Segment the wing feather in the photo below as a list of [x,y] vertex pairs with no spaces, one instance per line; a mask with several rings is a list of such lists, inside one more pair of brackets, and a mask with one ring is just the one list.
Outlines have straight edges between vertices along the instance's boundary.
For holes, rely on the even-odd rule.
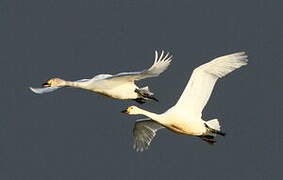
[[151,142],[155,136],[157,131],[160,129],[164,128],[163,126],[157,123],[149,118],[145,118],[147,119],[143,119],[137,120],[133,129],[134,142],[133,147],[137,152],[141,152],[148,149],[150,145]]
[[216,58],[209,62],[200,66],[194,70],[190,78],[186,87],[178,101],[174,107],[180,109],[186,109],[186,112],[197,116],[201,116],[202,111],[204,107],[207,103],[213,90],[215,84],[218,78],[221,78],[242,66],[247,65],[248,60],[247,59],[247,55],[243,52],[236,53]]
[[155,59],[153,65],[149,68],[145,70],[138,72],[125,72],[119,73],[108,78],[107,79],[115,80],[120,81],[132,81],[139,80],[151,77],[155,77],[158,76],[167,69],[170,64],[171,61],[173,56],[169,56],[169,53],[167,53],[164,57],[164,51],[161,52],[160,56],[158,56],[158,52],[156,50],[155,53]]
[[63,88],[61,87],[43,87],[41,88],[29,87],[31,91],[32,91],[37,94],[42,94],[52,92],[60,88]]

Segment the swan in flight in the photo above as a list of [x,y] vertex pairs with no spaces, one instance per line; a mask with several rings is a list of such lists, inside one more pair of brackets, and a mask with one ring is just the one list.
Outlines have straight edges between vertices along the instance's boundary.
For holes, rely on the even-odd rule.
[[145,70],[138,72],[124,72],[113,75],[109,74],[100,74],[95,76],[91,79],[83,79],[75,81],[68,81],[58,78],[53,78],[44,83],[41,88],[37,88],[29,87],[33,92],[39,94],[51,92],[63,87],[71,87],[80,88],[96,92],[103,95],[117,99],[132,99],[136,101],[141,104],[147,102],[145,101],[150,99],[158,101],[153,95],[150,91],[148,87],[139,88],[135,83],[135,81],[147,78],[159,76],[163,72],[168,68],[172,59],[172,56],[169,56],[169,53],[165,54],[163,50],[159,56],[157,50],[155,52],[155,59],[153,65],[149,68]]
[[217,80],[223,77],[238,68],[247,64],[248,60],[244,51],[236,53],[216,58],[211,61],[196,68],[193,72],[184,91],[175,105],[162,114],[153,113],[139,108],[135,106],[131,106],[121,112],[124,113],[134,115],[144,115],[149,118],[145,119],[137,120],[133,129],[134,143],[133,148],[137,151],[142,151],[148,149],[149,145],[159,129],[166,128],[180,134],[186,134],[200,137],[203,140],[211,144],[216,142],[215,135],[220,135],[225,136],[224,132],[220,131],[220,126],[217,119],[213,119],[205,122],[202,118],[202,111],[208,101]]

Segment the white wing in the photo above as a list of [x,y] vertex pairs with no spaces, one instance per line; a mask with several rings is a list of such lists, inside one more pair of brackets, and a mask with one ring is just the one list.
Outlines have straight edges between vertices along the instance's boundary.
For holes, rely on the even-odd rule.
[[152,140],[155,136],[157,131],[160,129],[164,128],[163,126],[157,123],[149,118],[145,118],[147,119],[140,119],[136,121],[133,131],[134,141],[133,147],[136,151],[141,152],[148,149]]
[[38,88],[30,87],[30,90],[37,94],[40,94],[52,92],[60,88],[62,88],[62,86],[58,87],[48,87]]
[[149,68],[145,70],[138,72],[127,72],[119,73],[108,78],[105,79],[109,79],[114,80],[121,81],[119,80],[126,81],[132,81],[139,80],[151,77],[155,77],[158,76],[167,69],[170,64],[171,60],[172,60],[172,56],[171,55],[170,57],[168,52],[165,56],[164,51],[162,51],[160,56],[158,56],[158,52],[156,50],[155,52],[155,59],[153,65]]
[[248,61],[245,52],[240,52],[232,54],[216,58],[209,62],[200,66],[194,70],[186,87],[174,108],[183,109],[191,115],[201,116],[202,111],[208,100],[211,94],[217,79],[223,77],[238,68],[247,64]]
[[[38,88],[30,87],[30,90],[37,94],[40,94],[52,92],[56,90],[65,87],[63,86],[57,86],[55,87],[46,87]],[[77,82],[85,82],[90,80],[88,79],[82,79],[80,80],[75,81]]]

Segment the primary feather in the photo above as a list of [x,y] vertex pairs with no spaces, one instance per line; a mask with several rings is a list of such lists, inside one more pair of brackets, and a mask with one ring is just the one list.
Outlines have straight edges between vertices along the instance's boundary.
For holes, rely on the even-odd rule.
[[175,106],[175,108],[186,109],[188,113],[195,115],[201,116],[201,113],[209,98],[211,94],[217,79],[223,77],[238,68],[247,64],[248,61],[245,52],[241,52],[215,58],[211,61],[196,68],[193,72],[190,78],[186,87],[178,101]]
[[140,119],[136,121],[133,131],[134,141],[133,148],[137,151],[142,151],[147,150],[151,142],[155,136],[157,131],[160,129],[164,128],[163,126],[157,123],[149,118],[144,118],[146,119]]
[[155,58],[154,62],[151,67],[145,70],[138,72],[127,72],[119,73],[108,78],[110,79],[124,81],[132,81],[139,80],[151,77],[155,77],[158,76],[167,69],[170,64],[171,61],[173,56],[169,56],[169,52],[165,55],[164,56],[164,51],[162,51],[160,56],[158,56],[158,52],[156,50],[155,52]]

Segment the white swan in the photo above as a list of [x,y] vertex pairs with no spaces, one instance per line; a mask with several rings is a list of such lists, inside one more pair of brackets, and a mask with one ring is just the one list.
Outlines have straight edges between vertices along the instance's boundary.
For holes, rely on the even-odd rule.
[[135,84],[135,81],[151,77],[155,77],[159,75],[167,69],[170,64],[172,58],[168,52],[165,56],[164,51],[162,51],[160,56],[158,56],[158,52],[155,50],[155,59],[153,65],[149,68],[145,70],[138,72],[127,72],[119,73],[115,75],[105,74],[101,74],[97,75],[91,79],[84,79],[76,81],[67,81],[57,78],[53,78],[44,83],[42,88],[37,88],[29,87],[33,92],[39,94],[51,92],[58,89],[62,87],[71,87],[80,88],[96,92],[103,95],[118,99],[132,99],[142,104],[147,100],[152,99],[158,101],[153,95],[153,93],[149,91],[148,87],[140,88]]
[[225,136],[225,133],[221,132],[219,123],[217,119],[206,121],[202,120],[202,111],[210,96],[217,79],[223,77],[238,68],[248,64],[247,56],[244,52],[240,52],[216,58],[216,59],[200,66],[194,70],[186,87],[178,101],[175,105],[165,112],[161,114],[158,114],[146,111],[135,106],[131,106],[121,112],[135,115],[139,114],[149,117],[148,119],[141,119],[136,122],[133,133],[134,137],[134,149],[137,151],[142,151],[148,149],[149,146],[157,131],[165,127],[177,133],[192,135],[197,136],[211,144],[216,142],[215,138],[216,134]]

